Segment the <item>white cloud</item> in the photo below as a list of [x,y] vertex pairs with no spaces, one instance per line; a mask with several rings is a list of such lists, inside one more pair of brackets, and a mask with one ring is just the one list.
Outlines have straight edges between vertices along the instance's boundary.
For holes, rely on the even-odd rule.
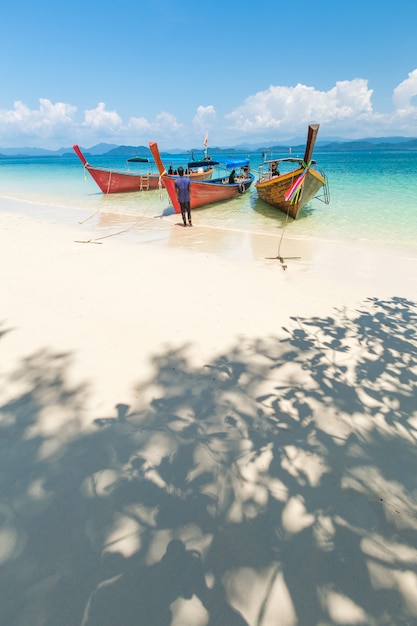
[[326,124],[352,123],[360,118],[372,118],[372,107],[371,102],[372,90],[368,89],[367,82],[361,78],[350,81],[340,81],[328,92],[319,91],[312,87],[298,84],[294,87],[270,86],[268,90],[260,92],[247,98],[243,104],[225,117],[231,121],[233,129],[250,134],[281,131],[288,135],[305,128],[308,123],[315,122]]
[[84,115],[86,116],[82,125],[92,129],[97,130],[99,129],[103,131],[107,134],[118,132],[123,126],[122,118],[114,111],[106,111],[105,104],[101,101],[95,109],[85,110]]
[[153,121],[149,121],[143,117],[131,117],[128,124],[129,131],[135,131],[143,135],[152,133],[158,136],[162,135],[166,133],[177,135],[183,130],[183,125],[179,123],[174,115],[166,112],[161,112],[155,117]]
[[394,89],[393,96],[393,102],[397,112],[404,111],[402,112],[409,111],[416,112],[417,107],[412,104],[412,100],[417,94],[417,69],[409,73],[408,78],[403,81]]
[[212,128],[216,124],[217,118],[216,110],[213,105],[203,106],[200,105],[197,109],[196,113],[192,121],[192,125],[196,132],[205,132]]
[[50,137],[60,133],[62,129],[66,129],[73,124],[73,117],[77,110],[75,106],[68,104],[59,102],[54,104],[48,99],[39,99],[39,109],[31,109],[20,101],[15,101],[13,110],[0,111],[0,130],[2,137],[11,137],[22,136],[31,139]]
[[140,134],[146,134],[152,130],[152,125],[146,118],[142,117],[132,117],[129,121],[129,125],[132,130],[137,132]]
[[20,101],[15,102],[12,110],[0,110],[0,123],[1,145],[5,147],[23,145],[29,141],[34,142],[41,147],[51,147],[51,139],[55,137],[57,147],[64,145],[70,145],[75,142],[85,145],[90,145],[104,141],[108,141],[116,143],[146,144],[151,140],[170,139],[174,141],[180,141],[185,132],[184,127],[173,114],[166,112],[159,113],[152,121],[142,117],[133,117],[125,124],[121,116],[114,110],[110,111],[106,109],[106,104],[102,101],[94,108],[86,109],[82,120],[78,121],[75,117],[78,107],[63,103],[53,103],[49,100],[41,99],[39,109],[31,109]]
[[149,120],[144,117],[131,117],[124,131],[124,135],[126,142],[136,145],[148,145],[149,141],[165,142],[169,142],[171,147],[183,144],[185,131],[184,127],[173,114],[164,111],[156,115],[153,120]]
[[348,81],[338,81],[329,91],[321,91],[311,86],[300,84],[291,87],[271,85],[268,89],[248,96],[243,103],[221,119],[218,115],[214,105],[199,105],[189,120],[180,121],[171,112],[161,111],[151,120],[142,116],[131,117],[125,122],[116,110],[107,111],[105,102],[99,102],[95,108],[87,109],[82,113],[74,105],[60,102],[54,103],[47,99],[40,99],[38,108],[31,109],[23,102],[17,100],[11,110],[0,110],[0,141],[2,146],[36,145],[40,147],[56,148],[76,142],[86,146],[104,141],[134,145],[145,145],[152,140],[158,141],[161,147],[189,147],[201,142],[203,134],[209,131],[211,145],[233,145],[244,141],[255,142],[284,140],[305,133],[308,124],[314,122],[321,123],[320,137],[335,135],[351,138],[400,134],[407,136],[417,136],[417,99],[417,69],[393,89],[393,110],[388,114],[375,112],[372,104],[373,90],[369,88],[367,80],[359,78]]

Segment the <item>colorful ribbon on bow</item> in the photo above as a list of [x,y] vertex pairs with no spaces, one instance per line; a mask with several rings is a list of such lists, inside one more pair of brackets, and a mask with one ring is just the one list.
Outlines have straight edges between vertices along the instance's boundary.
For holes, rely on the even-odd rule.
[[290,188],[286,193],[284,197],[285,201],[290,201],[291,205],[292,204],[297,201],[302,189],[302,185],[305,179],[307,173],[311,165],[310,161],[308,165],[303,162],[304,170],[297,178],[294,182]]

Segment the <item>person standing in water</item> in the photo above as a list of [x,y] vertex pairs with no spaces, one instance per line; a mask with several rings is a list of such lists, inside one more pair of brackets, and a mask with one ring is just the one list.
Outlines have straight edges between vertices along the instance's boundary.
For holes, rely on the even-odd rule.
[[178,167],[178,173],[179,177],[175,181],[175,188],[179,204],[180,204],[181,212],[184,226],[187,226],[187,216],[189,226],[192,226],[191,216],[190,195],[190,181],[188,177],[184,176],[184,170],[182,167]]

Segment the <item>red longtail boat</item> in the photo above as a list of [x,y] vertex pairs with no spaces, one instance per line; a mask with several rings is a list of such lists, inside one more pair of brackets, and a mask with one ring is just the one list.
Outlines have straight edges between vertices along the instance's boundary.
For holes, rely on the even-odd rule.
[[[190,204],[192,209],[227,200],[240,195],[247,191],[254,180],[254,176],[250,172],[247,167],[243,173],[235,178],[235,182],[229,184],[229,178],[228,176],[205,181],[198,181],[190,176]],[[174,209],[176,213],[181,213],[175,190],[175,179],[169,176],[162,162],[157,144],[150,141],[149,145],[151,152],[157,166],[163,183],[167,190]]]
[[[83,164],[85,169],[90,175],[104,194],[130,192],[152,190],[158,189],[161,185],[159,174],[153,173],[141,173],[110,169],[90,165],[83,154],[78,145],[73,145],[73,149]],[[205,168],[198,168],[203,170],[189,173],[190,180],[206,180],[210,179],[214,171],[214,167],[209,166]]]

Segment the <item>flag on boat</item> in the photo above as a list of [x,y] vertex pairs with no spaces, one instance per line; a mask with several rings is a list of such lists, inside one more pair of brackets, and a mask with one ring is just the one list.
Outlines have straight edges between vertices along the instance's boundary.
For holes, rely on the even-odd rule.
[[203,144],[206,148],[208,145],[208,134],[207,132],[204,140]]

